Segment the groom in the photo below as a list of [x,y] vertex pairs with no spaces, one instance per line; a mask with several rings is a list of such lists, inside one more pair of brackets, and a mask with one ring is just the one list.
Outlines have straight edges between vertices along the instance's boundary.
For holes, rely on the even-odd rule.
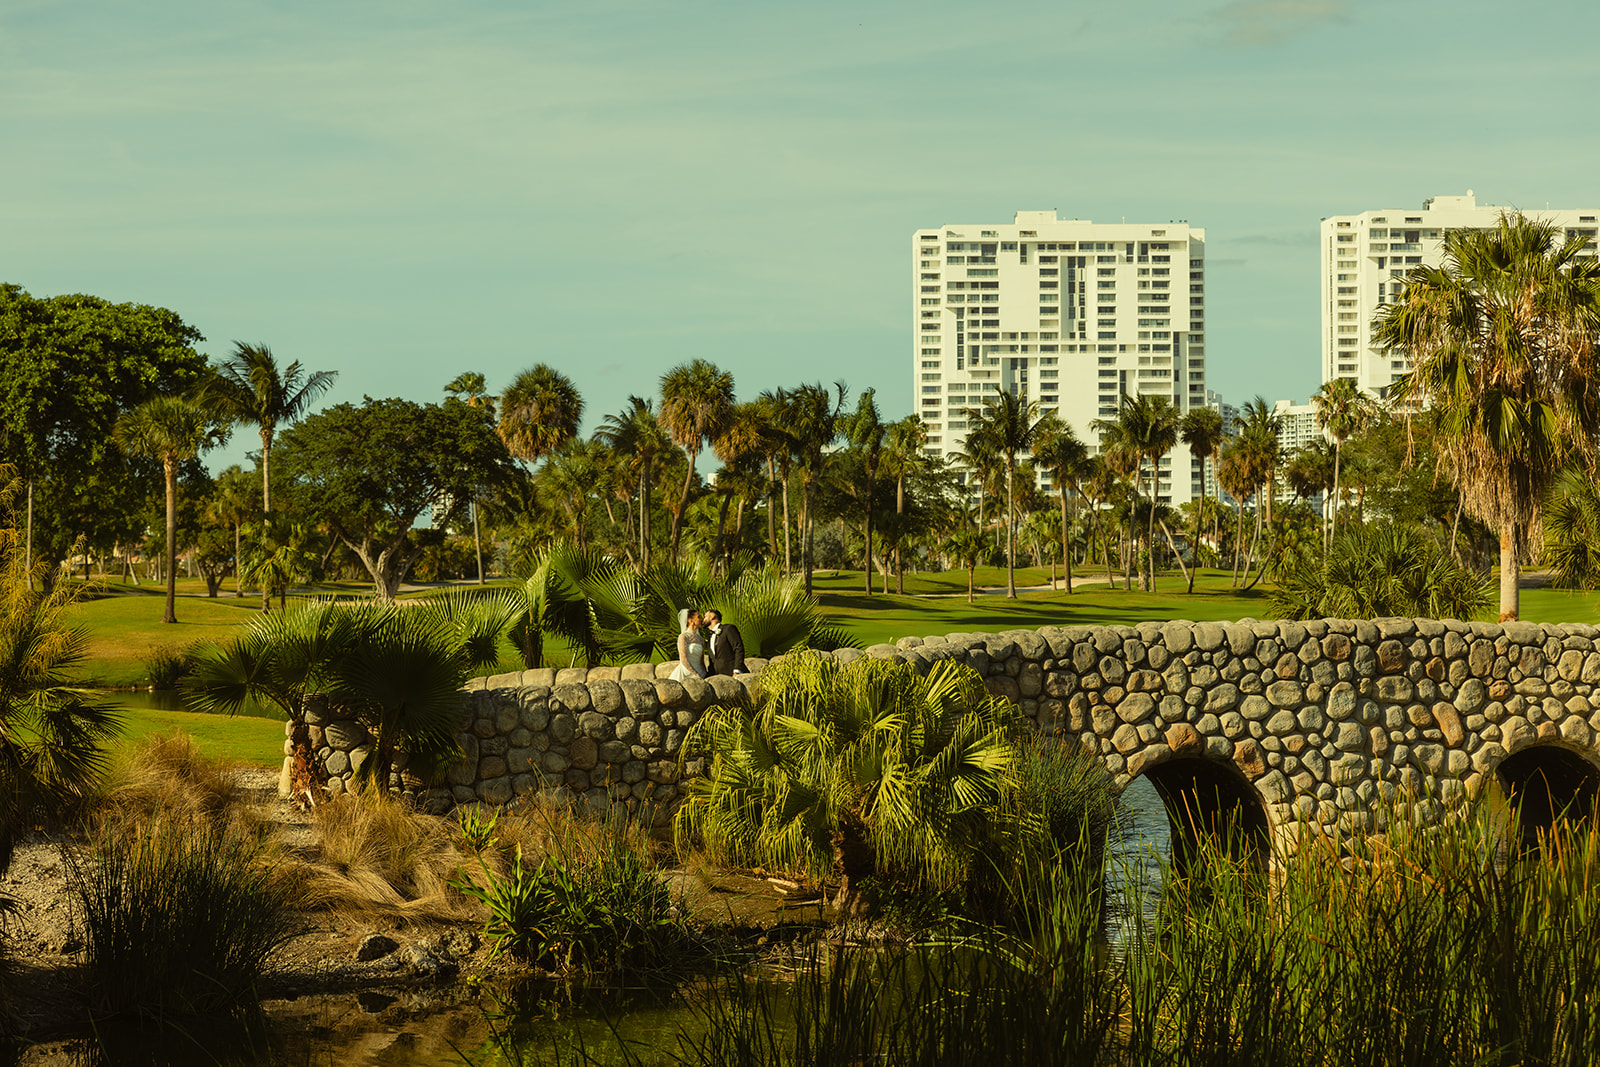
[[720,611],[712,609],[705,611],[703,618],[711,633],[709,652],[712,675],[734,675],[747,673],[743,643],[738,627],[723,624]]

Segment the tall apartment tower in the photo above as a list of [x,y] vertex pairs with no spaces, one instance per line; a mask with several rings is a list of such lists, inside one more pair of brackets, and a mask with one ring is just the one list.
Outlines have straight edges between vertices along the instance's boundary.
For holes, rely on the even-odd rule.
[[[1322,381],[1340,377],[1353,378],[1364,391],[1381,398],[1396,375],[1409,369],[1409,362],[1371,346],[1371,324],[1376,312],[1401,289],[1406,272],[1423,265],[1438,266],[1442,261],[1442,239],[1449,229],[1493,229],[1502,214],[1518,209],[1477,204],[1472,189],[1463,196],[1435,196],[1424,201],[1421,209],[1382,209],[1326,218],[1321,223],[1320,267],[1322,316],[1321,349]],[[1591,239],[1588,255],[1592,255],[1600,210],[1595,209],[1525,210],[1528,216],[1553,223],[1569,237],[1581,235]]]
[[[1204,328],[1204,230],[1185,224],[1103,224],[1058,218],[1056,211],[1018,211],[1012,224],[965,224],[918,230],[912,237],[913,375],[916,409],[928,426],[927,452],[947,456],[963,450],[967,427],[965,408],[979,408],[996,387],[1058,413],[1091,448],[1099,447],[1093,420],[1115,418],[1122,394],[1168,396],[1181,413],[1206,404]],[[1158,497],[1174,505],[1200,494],[1199,474],[1181,442],[1163,462]]]

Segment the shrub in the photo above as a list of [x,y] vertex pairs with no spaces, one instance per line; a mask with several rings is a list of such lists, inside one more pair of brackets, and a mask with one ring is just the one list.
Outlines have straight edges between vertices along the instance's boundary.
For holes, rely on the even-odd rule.
[[192,820],[159,819],[143,825],[113,820],[104,825],[86,862],[77,857],[69,867],[70,890],[85,939],[84,979],[91,1012],[97,1017],[127,1016],[160,1017],[227,1015],[251,1003],[272,954],[289,937],[289,896],[268,865],[260,842],[253,837]]
[[481,885],[463,879],[455,885],[489,910],[484,929],[495,955],[508,954],[534,965],[561,972],[583,971],[636,976],[671,970],[675,958],[694,942],[693,935],[663,880],[653,870],[625,833],[608,835],[597,853],[566,855],[548,853],[530,866],[519,844],[515,849],[507,872],[499,873],[480,860]]
[[192,673],[195,665],[195,653],[199,646],[197,642],[186,645],[161,645],[151,648],[143,657],[150,686],[157,690],[169,690],[178,688],[180,683]]
[[204,821],[250,822],[255,816],[245,801],[245,791],[236,778],[236,765],[210,758],[200,751],[191,737],[178,731],[171,736],[153,735],[121,761],[109,778],[107,791],[98,804],[102,812],[135,821],[165,816],[172,819],[189,818]]
[[1397,522],[1356,526],[1341,532],[1324,560],[1307,551],[1289,556],[1278,566],[1270,596],[1276,617],[1293,619],[1407,617],[1472,619],[1493,603],[1494,591],[1489,581],[1456,561],[1448,552],[1418,527]]

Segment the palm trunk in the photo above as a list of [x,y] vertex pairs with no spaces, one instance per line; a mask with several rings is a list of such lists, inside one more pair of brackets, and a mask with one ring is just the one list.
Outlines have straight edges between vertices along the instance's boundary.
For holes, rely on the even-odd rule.
[[689,495],[695,473],[695,466],[697,458],[697,451],[686,452],[689,459],[688,468],[681,492],[678,508],[674,515],[671,529],[670,544],[671,557],[674,562],[678,561],[682,525],[686,510]]
[[874,502],[873,485],[875,478],[875,471],[869,467],[868,472],[868,489],[866,494],[865,529],[866,546],[864,576],[865,592],[869,597],[873,594],[872,577],[874,534],[873,523],[873,506]]
[[813,487],[809,479],[802,479],[802,513],[801,517],[802,535],[802,566],[804,573],[804,590],[808,597],[813,594],[814,540],[814,525],[812,511]]
[[1007,598],[1016,599],[1016,590],[1014,576],[1014,538],[1015,522],[1013,478],[1014,472],[1014,459],[1006,465],[1007,510],[1006,533],[1007,581]]
[[242,588],[243,584],[242,577],[242,547],[241,524],[237,519],[234,523],[235,529],[235,541],[234,566],[236,582],[235,598],[242,598],[243,594]]
[[[896,578],[896,592],[900,595],[904,594],[903,546],[897,542],[894,550]],[[903,516],[904,492],[904,471],[903,468],[897,478],[896,507],[897,520]],[[904,540],[904,533],[903,522],[897,522],[900,532],[900,539]]]
[[166,599],[163,623],[173,624],[177,622],[175,610],[176,560],[176,458],[168,457],[163,460],[166,496]]
[[1070,595],[1072,591],[1072,559],[1070,551],[1070,524],[1068,495],[1064,484],[1061,489],[1063,572],[1064,584],[1066,593]]
[[650,563],[652,524],[653,517],[651,503],[653,480],[650,476],[649,465],[641,475],[641,514],[640,518],[641,560],[641,570],[648,570]]
[[[1264,567],[1258,571],[1255,580],[1250,580],[1250,573],[1257,561],[1257,551],[1261,543],[1264,525],[1263,509],[1258,505],[1255,531],[1245,563],[1245,590],[1251,589],[1259,580],[1261,573],[1264,573]],[[1271,485],[1269,481],[1267,488],[1270,493]],[[1259,502],[1260,495],[1258,490],[1257,498]]]
[[1231,578],[1231,588],[1237,588],[1239,580],[1239,572],[1241,560],[1243,520],[1243,508],[1242,501],[1235,501],[1235,508],[1237,517],[1236,534],[1233,546],[1233,564]]
[[769,545],[769,558],[776,559],[777,554],[776,523],[776,489],[775,464],[773,456],[769,455],[767,459],[768,486],[767,501],[767,526]]
[[263,517],[269,517],[272,509],[270,491],[270,452],[273,436],[272,430],[263,427],[259,433],[262,445],[263,505]]
[[1461,559],[1459,551],[1458,538],[1459,523],[1463,508],[1463,503],[1458,497],[1458,504],[1453,518],[1451,530],[1451,555],[1459,563]]
[[968,565],[968,572],[967,601],[970,605],[974,603],[974,576],[975,566]]
[[1155,579],[1155,554],[1153,536],[1155,525],[1155,509],[1159,486],[1159,456],[1152,459],[1151,487],[1147,525],[1146,547],[1147,551],[1147,575],[1143,587],[1145,592],[1153,592]]
[[1330,551],[1336,533],[1338,513],[1341,470],[1341,455],[1342,451],[1341,442],[1335,441],[1335,465],[1333,485],[1333,497],[1329,520],[1327,538],[1325,542],[1325,553]]
[[1500,535],[1500,567],[1499,622],[1519,620],[1519,560],[1515,527],[1509,526]]
[[30,592],[33,586],[32,563],[32,537],[34,510],[34,483],[31,473],[27,483],[26,512],[25,549],[25,571]]
[[481,585],[485,584],[483,561],[483,555],[479,517],[475,496],[470,502],[472,512],[477,568],[477,584]]
[[1165,538],[1179,565],[1182,573],[1191,588],[1193,584],[1192,573],[1184,563],[1175,545],[1170,529],[1164,520],[1161,525]]
[[783,533],[784,547],[784,570],[785,574],[792,573],[793,567],[791,544],[791,533],[792,523],[790,511],[789,473],[786,468],[783,472],[783,487],[782,500],[784,529]]
[[1205,511],[1206,495],[1204,487],[1205,458],[1202,454],[1200,458],[1202,487],[1202,495],[1197,509],[1194,527],[1194,532],[1190,546],[1192,559],[1192,566],[1187,572],[1187,593],[1192,594],[1194,590],[1195,579],[1199,568],[1198,546],[1203,526],[1203,520]]

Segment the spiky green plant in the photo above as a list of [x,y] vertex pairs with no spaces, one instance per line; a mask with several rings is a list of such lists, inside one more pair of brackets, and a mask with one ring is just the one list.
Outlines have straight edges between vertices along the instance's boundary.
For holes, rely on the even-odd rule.
[[1276,568],[1275,582],[1269,593],[1275,615],[1292,619],[1406,617],[1473,619],[1493,602],[1493,589],[1486,578],[1466,568],[1417,526],[1385,523],[1349,527],[1340,533],[1327,557],[1320,560],[1307,551],[1287,558]]

